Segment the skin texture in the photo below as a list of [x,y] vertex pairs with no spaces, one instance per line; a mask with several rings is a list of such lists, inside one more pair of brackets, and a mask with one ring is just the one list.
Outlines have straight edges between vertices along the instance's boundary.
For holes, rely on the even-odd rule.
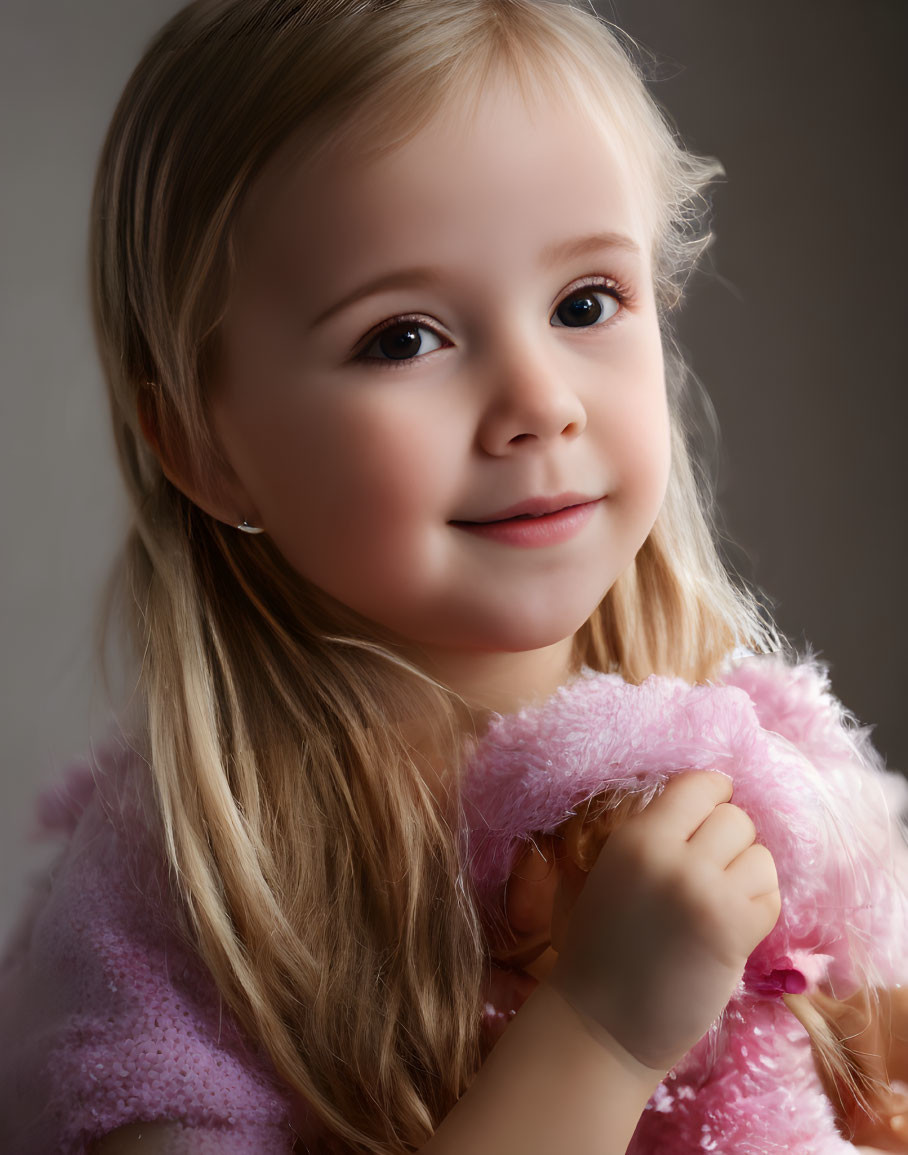
[[[296,570],[338,600],[399,634],[419,661],[469,697],[495,709],[551,692],[568,675],[572,636],[640,549],[662,505],[670,466],[669,433],[661,344],[650,276],[648,215],[624,161],[576,110],[557,103],[531,109],[508,84],[489,90],[472,119],[456,109],[391,153],[369,160],[343,146],[306,168],[277,166],[256,191],[245,228],[238,290],[225,320],[223,367],[212,395],[213,420],[230,468],[220,500],[190,495],[228,524],[245,519],[264,528]],[[570,493],[600,500],[586,526],[569,541],[530,550],[479,538],[451,522],[485,519],[527,498]],[[419,326],[419,354],[406,360],[383,360],[375,329],[400,316]],[[595,299],[598,323],[572,327],[560,323],[557,309],[572,294]],[[588,238],[618,232],[637,247],[636,254]],[[361,288],[389,275],[393,281],[337,309]],[[628,291],[621,303],[615,282]]]

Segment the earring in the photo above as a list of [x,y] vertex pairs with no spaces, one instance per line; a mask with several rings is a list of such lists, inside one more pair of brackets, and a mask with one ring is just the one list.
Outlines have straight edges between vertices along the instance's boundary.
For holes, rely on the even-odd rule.
[[253,534],[259,534],[264,532],[263,528],[255,526],[249,525],[245,519],[241,524],[237,525],[237,529],[246,533]]

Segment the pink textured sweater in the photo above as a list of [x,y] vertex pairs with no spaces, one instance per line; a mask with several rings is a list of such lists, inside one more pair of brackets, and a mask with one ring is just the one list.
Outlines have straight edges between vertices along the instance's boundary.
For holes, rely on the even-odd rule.
[[[797,1150],[805,1155],[851,1150],[835,1133],[831,1113],[813,1072],[805,1035],[777,997],[793,983],[905,980],[908,967],[908,909],[903,846],[893,818],[908,802],[904,781],[882,770],[863,732],[851,727],[817,666],[786,667],[777,659],[748,659],[729,669],[725,687],[694,687],[659,677],[633,688],[606,674],[583,676],[537,709],[496,720],[475,752],[464,784],[473,827],[469,835],[470,866],[481,900],[494,910],[522,839],[531,832],[554,828],[577,803],[607,783],[653,794],[669,774],[688,765],[723,769],[735,779],[735,801],[748,810],[777,859],[785,904],[780,924],[753,955],[740,988],[722,1020],[658,1089],[639,1127],[634,1152],[726,1151],[749,1155]],[[69,769],[62,784],[41,797],[40,825],[65,839],[60,859],[30,901],[0,963],[0,1150],[25,1155],[83,1153],[93,1140],[128,1122],[176,1118],[192,1129],[191,1151],[244,1155],[290,1152],[296,1129],[317,1152],[318,1128],[222,1009],[211,979],[175,931],[167,874],[147,832],[148,765],[120,739]],[[486,1024],[503,1026],[533,982],[495,973]]]
[[44,793],[38,802],[40,828],[63,836],[66,844],[50,875],[32,895],[0,968],[0,1151],[26,1155],[81,1155],[94,1140],[130,1121],[181,1120],[193,1130],[186,1154],[269,1155],[294,1149],[290,1121],[301,1109],[278,1082],[268,1060],[248,1046],[220,1002],[211,977],[177,935],[162,856],[154,852],[144,815],[148,788],[148,764],[120,738],[67,769],[62,784]]

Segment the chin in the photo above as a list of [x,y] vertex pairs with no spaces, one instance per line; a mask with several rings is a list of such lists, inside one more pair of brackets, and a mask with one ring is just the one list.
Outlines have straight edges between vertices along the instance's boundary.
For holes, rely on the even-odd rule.
[[475,624],[471,630],[464,622],[464,629],[454,630],[449,642],[459,648],[468,648],[491,653],[516,653],[534,651],[556,645],[573,636],[589,617],[591,610],[585,614],[540,614],[516,616],[511,612],[483,622],[478,628]]

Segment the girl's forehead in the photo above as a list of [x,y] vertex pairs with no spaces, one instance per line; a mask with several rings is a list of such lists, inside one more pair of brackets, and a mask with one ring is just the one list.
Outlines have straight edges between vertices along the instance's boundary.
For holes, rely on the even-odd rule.
[[[368,113],[348,131],[327,142],[315,140],[304,129],[273,158],[251,192],[244,213],[247,236],[284,244],[280,224],[296,216],[304,229],[309,215],[327,210],[336,219],[341,210],[372,217],[380,207],[371,194],[392,184],[403,212],[422,204],[431,213],[431,201],[449,201],[449,187],[460,188],[463,199],[487,204],[490,213],[508,208],[495,202],[495,194],[520,201],[533,195],[534,187],[558,177],[563,187],[566,214],[570,204],[597,198],[613,206],[620,205],[621,225],[648,243],[651,231],[651,194],[637,159],[620,130],[591,98],[582,103],[561,89],[529,91],[503,76],[476,95],[446,102],[414,132],[387,132]],[[355,231],[357,221],[349,217],[347,227]]]
[[494,93],[468,121],[457,113],[441,113],[409,140],[386,152],[364,154],[349,141],[321,154],[315,162],[305,158],[282,168],[260,200],[249,235],[251,243],[245,268],[253,275],[236,281],[241,299],[283,302],[314,325],[378,291],[422,287],[440,291],[450,300],[492,303],[522,287],[535,293],[571,266],[572,277],[605,263],[611,275],[648,278],[652,244],[647,205],[638,194],[633,172],[622,152],[587,114],[564,102],[546,107],[527,107],[513,91]]

